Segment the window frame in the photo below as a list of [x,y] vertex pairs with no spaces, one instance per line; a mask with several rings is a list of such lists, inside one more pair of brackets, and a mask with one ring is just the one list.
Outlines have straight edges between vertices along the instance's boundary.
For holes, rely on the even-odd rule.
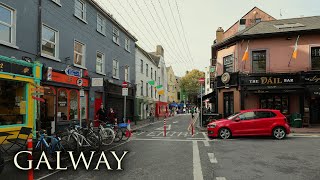
[[[228,73],[232,73],[235,72],[235,61],[234,54],[230,54],[225,56],[222,58],[223,63],[222,64],[223,69],[223,73],[228,72]],[[226,71],[225,64],[225,60],[227,57],[231,57],[232,59],[232,72]]]
[[16,16],[17,12],[16,9],[13,8],[2,3],[0,3],[0,7],[1,7],[10,11],[11,13],[11,23],[10,25],[4,22],[0,21],[0,24],[5,26],[10,27],[10,40],[12,41],[8,42],[0,39],[0,44],[1,44],[18,49],[18,47],[16,45],[16,21],[17,17]]
[[130,53],[131,52],[130,49],[130,43],[131,43],[129,38],[127,36],[125,39],[125,50]]
[[[115,79],[120,79],[119,76],[119,61],[117,59],[113,59],[112,73],[112,77]],[[116,69],[116,73],[114,76],[114,68],[115,70],[114,66],[114,62],[116,62],[116,67],[117,65]]]
[[115,43],[120,46],[120,33],[119,29],[114,26],[113,25],[112,35],[113,39],[112,37],[114,43]]
[[76,68],[77,67],[81,68],[86,69],[85,65],[86,63],[86,44],[81,42],[81,41],[75,39],[74,42],[74,53],[72,54],[81,54],[75,51],[75,44],[77,43],[81,44],[83,49],[82,48],[83,52],[83,55],[82,53],[83,59],[82,57],[83,63],[81,61],[81,65],[76,64],[75,61],[75,55],[73,58],[73,64]]
[[153,79],[153,69],[152,66],[150,72],[152,74],[150,74],[152,81]]
[[[104,16],[99,13],[97,13],[97,32],[98,32],[103,35],[106,36],[106,20]],[[102,30],[99,29],[99,22],[98,21],[100,17],[102,24],[101,23]]]
[[[75,6],[74,9],[74,16],[76,17],[85,23],[87,23],[86,18],[86,2],[82,0],[75,0],[74,3],[75,3],[74,6]],[[76,15],[76,10],[77,6],[76,5],[77,1],[82,4],[83,4],[83,8],[82,13],[83,13],[83,17],[82,17],[77,14]]]
[[149,70],[149,66],[146,62],[146,77],[148,77]]
[[149,95],[148,86],[148,82],[146,82],[146,94],[147,98]]
[[141,88],[140,86],[141,94],[140,92],[141,96],[144,96],[143,89],[144,91],[144,85],[143,87],[144,83],[144,82],[145,81],[141,80]]
[[[125,66],[124,71],[124,81],[129,82],[130,82],[130,66],[126,65],[128,66]],[[127,73],[126,75],[126,71],[127,69]]]
[[144,62],[141,58],[140,61],[141,59],[140,64],[141,62],[140,67],[140,71],[142,75],[144,72]]
[[[107,75],[105,73],[105,54],[100,51],[97,51],[96,54],[96,73],[103,75]],[[102,66],[101,64],[102,68],[101,66],[102,72],[99,72],[97,69],[98,58],[98,54],[100,54],[102,56],[101,59],[102,63],[101,61]]]
[[44,40],[43,38],[43,31],[41,28],[41,47],[40,45],[41,56],[44,57],[48,58],[53,60],[60,61],[59,58],[59,31],[43,23],[42,24],[42,28],[46,27],[46,28],[55,32],[55,43],[52,42],[48,40],[45,40],[46,42],[53,43],[55,46],[55,55],[57,56],[53,56],[43,53],[42,50],[42,41]]
[[[267,73],[267,72],[268,66],[267,68],[268,60],[268,56],[267,58],[268,50],[266,49],[254,49],[256,50],[252,50],[251,53],[251,72],[254,73]],[[260,51],[265,51],[265,70],[264,72],[260,71],[258,71],[254,70],[253,65],[254,61],[253,54],[256,52],[262,52]]]
[[310,45],[310,52],[309,50],[310,54],[310,57],[309,55],[310,59],[310,70],[312,71],[316,71],[320,70],[320,66],[318,69],[313,68],[313,67],[312,63],[313,65],[312,58],[313,58],[312,53],[312,48],[319,48],[320,50],[320,44],[318,45]]

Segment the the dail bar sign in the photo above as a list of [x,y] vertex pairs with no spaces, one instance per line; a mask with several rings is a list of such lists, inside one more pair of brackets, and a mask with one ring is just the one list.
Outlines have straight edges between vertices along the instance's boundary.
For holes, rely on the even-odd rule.
[[247,77],[244,77],[242,82],[243,84],[252,85],[276,85],[287,84],[291,84],[298,83],[299,79],[298,80],[298,76],[251,76]]

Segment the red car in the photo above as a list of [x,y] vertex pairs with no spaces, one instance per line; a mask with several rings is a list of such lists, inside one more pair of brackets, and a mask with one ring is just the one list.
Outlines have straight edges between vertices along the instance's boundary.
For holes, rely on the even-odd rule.
[[223,139],[227,139],[233,136],[272,136],[278,139],[282,139],[286,137],[286,135],[290,133],[290,128],[287,122],[286,118],[279,110],[263,109],[252,109],[248,110],[244,110],[239,113],[234,114],[225,119],[215,120],[211,122],[207,125],[208,137],[218,137]]

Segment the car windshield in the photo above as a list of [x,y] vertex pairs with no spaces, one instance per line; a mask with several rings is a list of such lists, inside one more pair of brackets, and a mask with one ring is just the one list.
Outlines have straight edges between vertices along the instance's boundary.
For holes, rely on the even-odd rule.
[[241,113],[238,112],[236,113],[235,113],[231,115],[228,117],[226,118],[229,120],[231,120],[235,117]]

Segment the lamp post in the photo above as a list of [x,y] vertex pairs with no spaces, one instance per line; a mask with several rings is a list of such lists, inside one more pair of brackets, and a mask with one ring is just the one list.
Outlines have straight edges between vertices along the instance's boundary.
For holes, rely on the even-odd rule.
[[201,102],[200,109],[200,125],[202,128],[203,123],[202,122],[202,115],[203,111],[202,102],[202,93],[203,85],[205,81],[205,78],[199,78],[200,88],[200,94],[201,98],[200,96],[201,101],[200,104]]

